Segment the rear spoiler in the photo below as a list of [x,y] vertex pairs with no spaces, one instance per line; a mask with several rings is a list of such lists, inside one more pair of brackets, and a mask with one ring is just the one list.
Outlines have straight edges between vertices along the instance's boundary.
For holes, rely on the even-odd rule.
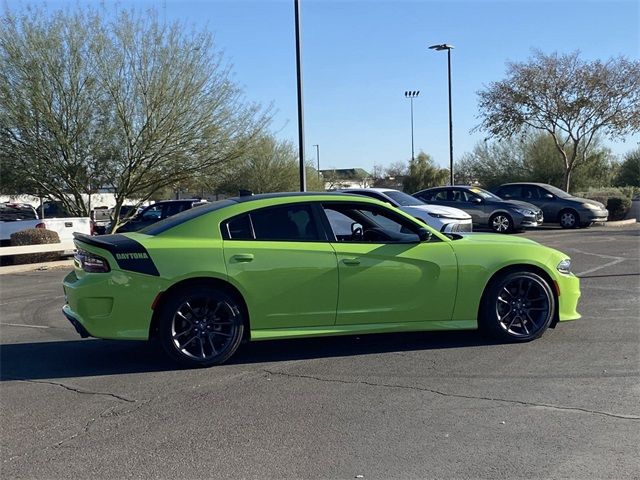
[[95,236],[74,232],[74,241],[77,241],[106,250],[113,255],[120,269],[155,276],[159,276],[159,272],[145,247],[138,242],[122,234],[115,234]]

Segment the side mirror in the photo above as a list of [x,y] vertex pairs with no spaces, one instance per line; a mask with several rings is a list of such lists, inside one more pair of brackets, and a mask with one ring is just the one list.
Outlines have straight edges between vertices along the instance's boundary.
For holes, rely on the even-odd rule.
[[353,223],[351,224],[351,228],[352,236],[355,238],[362,238],[363,236],[363,228],[361,224],[357,223]]
[[555,198],[553,194],[549,193],[545,193],[544,196],[545,199],[547,199],[551,200]]
[[470,203],[478,204],[482,203],[482,199],[481,199],[477,197],[472,197],[470,201],[472,202]]
[[424,228],[419,228],[418,232],[418,236],[419,236],[421,242],[427,242],[431,240],[432,236],[432,234],[428,229]]

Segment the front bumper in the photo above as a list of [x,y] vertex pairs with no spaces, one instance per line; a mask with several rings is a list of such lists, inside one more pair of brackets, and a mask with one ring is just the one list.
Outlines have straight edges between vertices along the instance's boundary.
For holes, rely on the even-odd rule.
[[532,216],[524,216],[520,224],[520,227],[524,227],[529,228],[534,227],[538,227],[542,225],[544,220],[542,212]]
[[567,275],[562,274],[557,276],[555,280],[557,286],[558,294],[558,316],[560,322],[574,320],[581,318],[581,316],[577,311],[577,305],[581,294],[580,289],[580,279],[573,274]]
[[603,222],[607,221],[609,214],[608,210],[598,210],[584,209],[579,211],[579,216],[581,221],[588,222]]

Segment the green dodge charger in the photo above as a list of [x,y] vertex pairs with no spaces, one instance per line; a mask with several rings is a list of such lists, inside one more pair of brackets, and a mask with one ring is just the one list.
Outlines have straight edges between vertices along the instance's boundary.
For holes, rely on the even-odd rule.
[[381,202],[357,195],[322,193],[282,193],[240,197],[200,206],[168,218],[136,233],[97,236],[75,234],[75,268],[64,280],[66,303],[62,310],[81,335],[112,339],[157,339],[171,358],[187,366],[209,366],[227,361],[242,341],[387,332],[479,329],[502,341],[520,342],[535,339],[560,321],[578,319],[579,279],[570,272],[571,260],[564,254],[527,239],[493,234],[441,234],[413,217]]

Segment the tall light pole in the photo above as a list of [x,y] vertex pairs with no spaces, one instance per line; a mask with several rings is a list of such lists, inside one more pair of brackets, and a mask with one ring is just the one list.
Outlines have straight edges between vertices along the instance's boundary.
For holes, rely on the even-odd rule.
[[411,111],[411,155],[412,163],[414,160],[414,134],[413,111],[413,99],[418,97],[420,91],[405,91],[405,97],[410,99]]
[[300,192],[306,191],[305,157],[304,140],[304,119],[303,104],[302,81],[301,48],[301,43],[300,39],[301,33],[299,0],[294,0],[295,30],[297,86],[298,125],[299,147],[299,164]]
[[454,47],[453,45],[445,44],[431,45],[429,48],[438,51],[446,50],[448,58],[448,90],[449,112],[449,132],[450,154],[450,185],[454,185],[453,151],[453,133],[452,110],[452,95],[451,72],[451,51]]
[[319,145],[317,144],[312,145],[317,148],[316,149],[317,167],[317,173],[318,179],[320,182],[320,164]]

